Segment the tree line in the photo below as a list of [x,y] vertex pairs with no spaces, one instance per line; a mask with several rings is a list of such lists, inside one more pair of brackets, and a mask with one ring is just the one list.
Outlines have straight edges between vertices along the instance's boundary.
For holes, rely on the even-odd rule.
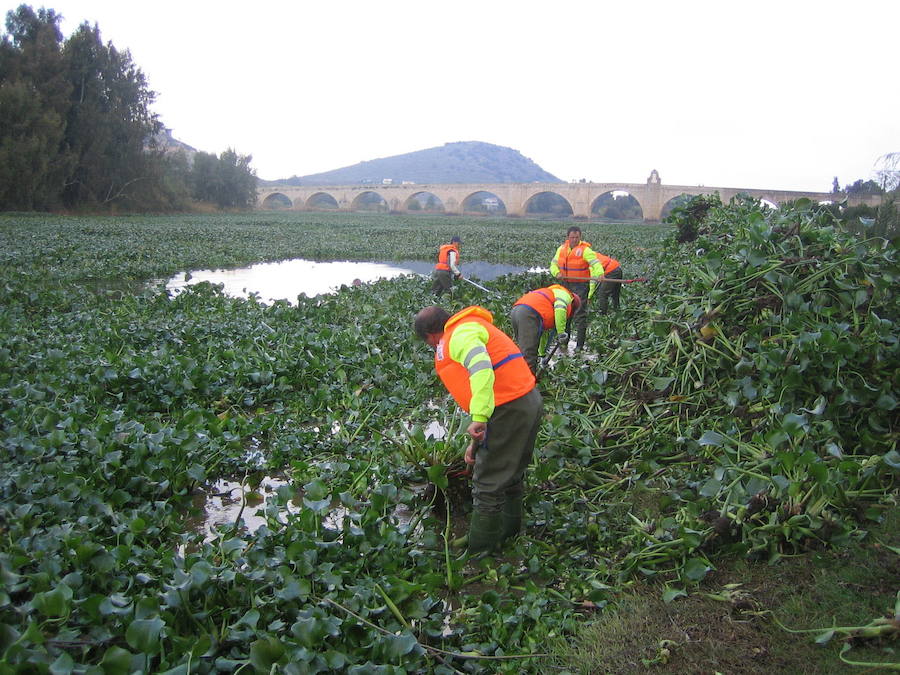
[[0,41],[0,210],[165,211],[190,209],[199,201],[225,208],[246,208],[255,204],[257,178],[250,164],[252,158],[229,150],[219,154],[170,152],[158,141],[162,125],[150,108],[156,97],[128,52],[103,43],[98,26],[83,23],[64,41],[60,28],[61,16],[52,9],[35,10],[24,4],[6,14],[6,32]]

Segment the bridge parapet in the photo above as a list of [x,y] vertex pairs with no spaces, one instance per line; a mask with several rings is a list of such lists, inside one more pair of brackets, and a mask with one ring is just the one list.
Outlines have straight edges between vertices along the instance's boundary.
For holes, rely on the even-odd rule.
[[[479,193],[489,193],[502,202],[507,216],[527,216],[529,203],[538,195],[549,192],[564,198],[572,209],[572,218],[590,219],[597,200],[606,194],[627,192],[639,203],[644,221],[652,222],[660,220],[666,205],[682,195],[691,196],[718,193],[725,203],[740,193],[777,205],[805,197],[818,202],[840,202],[847,198],[844,193],[815,192],[698,186],[664,185],[652,176],[647,183],[496,183],[470,184],[380,184],[317,186],[265,186],[257,190],[257,208],[265,208],[278,194],[290,201],[292,210],[318,210],[311,203],[315,197],[326,196],[332,200],[340,212],[360,210],[366,194],[373,193],[382,199],[387,210],[400,213],[413,212],[411,205],[418,194],[432,195],[441,203],[446,214],[461,214],[470,198]],[[869,200],[872,196],[849,198],[850,204],[862,203],[871,204]]]

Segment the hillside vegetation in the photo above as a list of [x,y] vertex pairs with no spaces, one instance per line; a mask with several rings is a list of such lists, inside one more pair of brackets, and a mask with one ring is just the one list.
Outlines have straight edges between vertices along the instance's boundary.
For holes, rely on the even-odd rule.
[[421,184],[428,183],[457,183],[562,182],[515,149],[481,142],[454,142],[438,147],[362,162],[351,166],[320,173],[291,178],[283,181],[260,182],[264,184],[313,185],[380,184],[386,179],[398,184],[407,181]]

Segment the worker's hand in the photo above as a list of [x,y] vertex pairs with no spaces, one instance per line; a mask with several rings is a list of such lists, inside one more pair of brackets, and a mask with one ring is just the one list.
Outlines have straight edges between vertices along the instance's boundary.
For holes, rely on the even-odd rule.
[[476,441],[473,439],[469,444],[465,451],[464,460],[466,464],[470,465],[474,465],[475,461],[475,453],[477,446]]
[[487,424],[486,422],[480,422],[472,421],[467,428],[468,435],[475,441],[479,443],[483,442],[484,440]]
[[559,346],[564,347],[568,345],[569,339],[569,334],[565,332],[561,332],[563,333],[559,333],[556,339]]
[[463,279],[463,275],[461,272],[456,274],[456,278],[457,280],[461,280]]

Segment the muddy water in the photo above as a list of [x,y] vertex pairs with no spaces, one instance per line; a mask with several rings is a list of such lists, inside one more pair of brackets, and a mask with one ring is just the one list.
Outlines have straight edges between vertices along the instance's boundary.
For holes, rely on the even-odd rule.
[[[201,270],[177,275],[166,283],[166,289],[175,294],[189,285],[205,281],[215,284],[222,284],[224,292],[233,297],[248,297],[252,294],[257,294],[261,302],[270,303],[280,299],[293,303],[301,293],[307,297],[336,292],[342,285],[351,286],[356,282],[365,283],[407,275],[430,275],[433,269],[433,263],[418,261],[380,262],[356,262],[350,261],[320,262],[300,259],[260,264],[237,269]],[[525,272],[527,268],[508,265],[493,264],[474,261],[463,264],[463,272],[468,277],[489,281],[505,274]]]
[[[203,535],[206,542],[216,540],[223,528],[230,529],[240,524],[240,532],[253,533],[267,522],[263,514],[267,501],[275,498],[280,488],[291,485],[290,481],[281,477],[266,476],[255,489],[236,481],[220,480],[195,494],[193,498],[193,515],[186,519],[187,530]],[[335,502],[322,521],[323,527],[334,530],[341,530],[349,510]],[[298,514],[304,507],[302,491],[292,488],[293,496],[283,509],[282,513]],[[403,505],[398,505],[393,514],[400,524],[409,524],[416,517],[416,513]],[[412,486],[415,492],[424,492],[425,486]]]

